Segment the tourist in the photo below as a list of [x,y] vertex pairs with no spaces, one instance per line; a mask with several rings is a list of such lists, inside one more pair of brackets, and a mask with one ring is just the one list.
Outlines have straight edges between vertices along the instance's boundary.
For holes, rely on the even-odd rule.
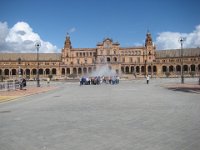
[[147,84],[149,84],[149,79],[150,79],[148,74],[146,77]]
[[119,78],[120,80],[119,76],[116,76],[116,83],[119,84]]
[[82,78],[81,76],[79,82],[80,80],[80,87],[82,84]]
[[49,86],[50,82],[50,78],[47,78],[47,86]]

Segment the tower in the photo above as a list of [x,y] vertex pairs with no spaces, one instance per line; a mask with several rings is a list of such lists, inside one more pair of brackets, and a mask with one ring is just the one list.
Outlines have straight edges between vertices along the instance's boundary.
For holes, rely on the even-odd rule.
[[69,34],[68,32],[66,38],[64,45],[64,49],[65,48],[71,49],[72,48]]
[[147,62],[152,62],[155,58],[154,59],[155,51],[155,47],[153,43],[152,36],[151,38],[151,33],[148,31],[146,35],[145,46],[146,51],[146,55],[147,59],[146,57]]
[[66,39],[64,44],[64,48],[62,50],[62,61],[66,63],[68,62],[68,58],[70,57],[71,53],[72,46],[71,43],[70,37],[68,33],[67,34]]

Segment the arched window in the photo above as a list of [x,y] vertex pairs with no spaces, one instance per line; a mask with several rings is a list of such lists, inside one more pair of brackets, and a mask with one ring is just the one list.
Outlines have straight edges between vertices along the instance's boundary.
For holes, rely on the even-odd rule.
[[141,72],[144,72],[145,71],[145,67],[143,66],[141,66]]
[[131,73],[134,73],[134,66],[131,66]]
[[45,71],[47,76],[48,75],[50,74],[50,69],[46,69]]
[[12,75],[16,75],[16,69],[12,69]]
[[130,67],[126,66],[126,73],[129,73],[129,68]]
[[35,75],[36,75],[37,71],[36,69],[32,69],[32,74]]
[[107,57],[107,62],[110,62],[110,57]]
[[9,75],[9,69],[5,69],[4,72],[5,75]]
[[39,74],[42,75],[43,75],[43,69],[39,69]]
[[195,71],[196,69],[195,70],[195,65],[191,65],[191,71]]
[[88,69],[89,74],[90,73],[92,72],[92,68],[90,66]]
[[[23,69],[20,69],[20,74],[23,75],[24,73],[23,74]],[[18,73],[19,73],[19,72],[18,71]]]
[[157,67],[155,66],[153,66],[153,72],[157,72]]
[[122,65],[121,69],[121,72],[124,73],[124,67]]
[[139,73],[140,71],[139,66],[136,66],[136,72]]
[[75,68],[73,68],[73,74],[77,74],[77,69]]
[[70,68],[67,68],[67,74],[70,74]]
[[26,75],[30,75],[30,69],[26,69],[26,71],[25,69]]
[[179,65],[176,66],[176,71],[179,72],[181,71],[181,66]]
[[55,68],[52,69],[52,74],[55,75],[57,74],[55,73],[57,73]]
[[114,62],[117,62],[117,58],[115,56],[113,59]]
[[78,74],[82,74],[82,69],[80,68],[78,68]]
[[65,75],[65,68],[62,68],[62,75]]
[[83,73],[86,74],[87,72],[87,68],[84,67],[83,69]]
[[174,71],[174,67],[172,66],[173,65],[169,66],[169,72],[173,72]]
[[183,67],[183,71],[188,71],[188,65],[184,65]]
[[162,72],[167,72],[167,67],[166,66],[162,66]]
[[151,66],[148,66],[148,72],[152,72]]

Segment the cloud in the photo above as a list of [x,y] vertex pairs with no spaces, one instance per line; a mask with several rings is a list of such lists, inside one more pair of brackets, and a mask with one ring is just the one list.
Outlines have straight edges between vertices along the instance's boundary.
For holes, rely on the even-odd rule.
[[59,49],[56,46],[47,41],[42,40],[38,34],[34,32],[33,31],[29,24],[25,22],[19,22],[15,24],[12,28],[9,28],[7,23],[5,22],[0,22],[0,52],[7,52],[26,53],[35,53],[36,50],[35,45],[35,41],[39,40],[41,43],[41,47],[39,51],[42,53],[48,53],[55,52]]
[[76,29],[77,28],[73,27],[69,29],[69,33],[72,33],[76,31]]
[[167,49],[178,49],[182,46],[181,45],[179,41],[180,37],[185,37],[186,39],[183,44],[183,47],[186,48],[193,48],[200,47],[200,25],[198,25],[193,32],[189,33],[170,32],[163,32],[159,33],[156,39],[155,45],[156,44],[158,50]]

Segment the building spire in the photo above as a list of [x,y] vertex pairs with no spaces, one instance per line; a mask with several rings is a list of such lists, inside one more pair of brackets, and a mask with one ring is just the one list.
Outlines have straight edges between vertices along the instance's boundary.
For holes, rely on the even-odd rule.
[[69,34],[68,32],[67,34],[64,47],[67,48],[72,48]]
[[147,31],[145,43],[145,47],[148,47],[146,46],[151,45],[152,47],[153,44],[151,34],[148,29]]

